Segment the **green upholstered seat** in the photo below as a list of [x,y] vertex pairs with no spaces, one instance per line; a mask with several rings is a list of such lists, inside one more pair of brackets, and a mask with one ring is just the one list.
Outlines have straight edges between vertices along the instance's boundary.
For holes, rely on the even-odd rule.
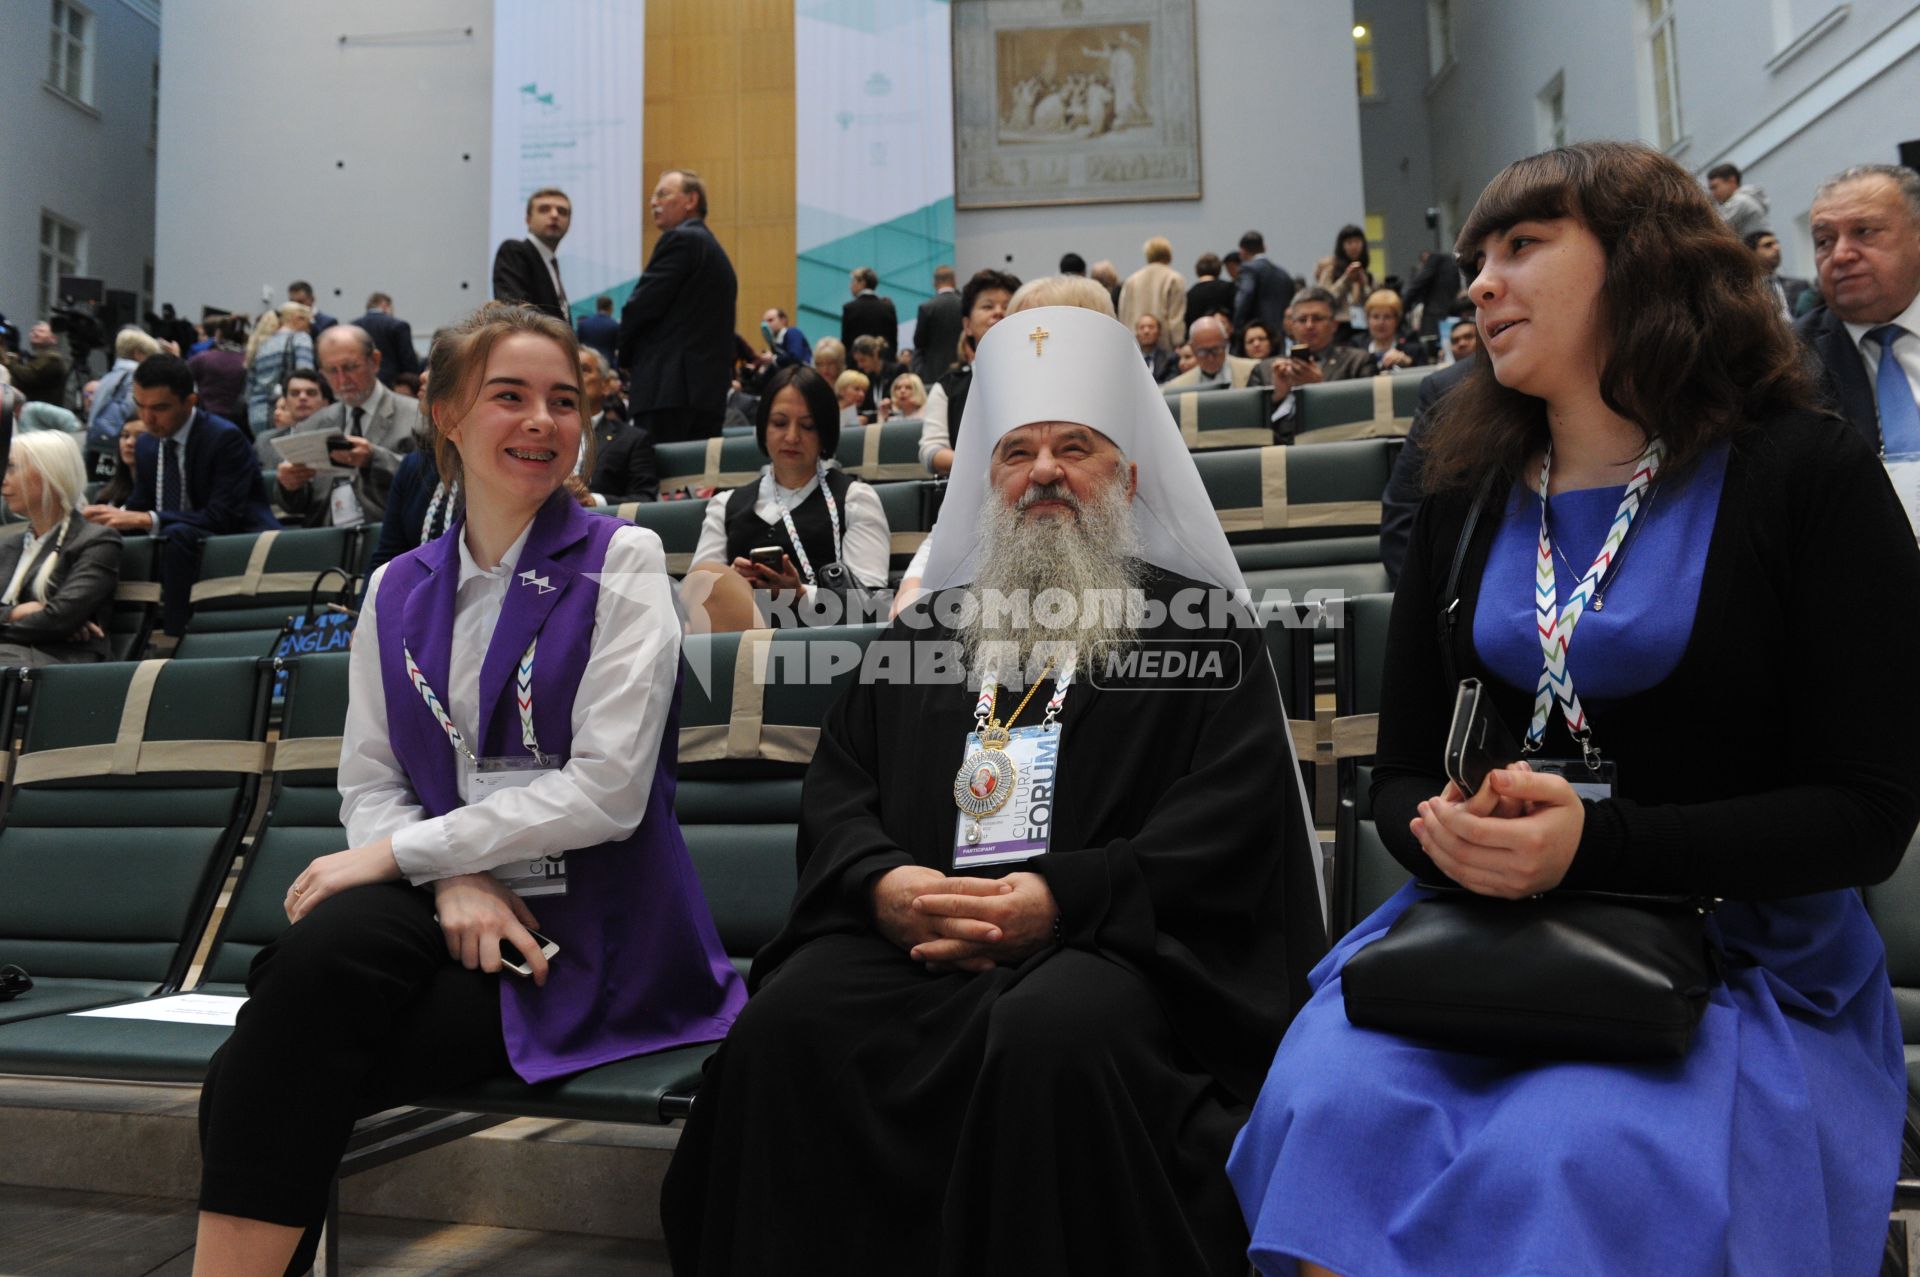
[[1372,912],[1409,878],[1381,841],[1370,809],[1371,761],[1384,672],[1387,626],[1392,604],[1390,594],[1371,594],[1349,599],[1341,610],[1342,624],[1336,632],[1334,747],[1340,773],[1330,931],[1335,939]]
[[1920,853],[1911,844],[1897,871],[1885,882],[1864,888],[1863,895],[1867,909],[1878,929],[1887,948],[1887,963],[1907,1051],[1910,1094],[1920,1096],[1920,1086],[1916,1086],[1916,1063],[1920,1061]]
[[896,572],[904,571],[932,527],[931,497],[938,484],[930,480],[881,482],[873,486],[886,514],[890,536],[890,568]]
[[[56,666],[35,671],[17,785],[0,838],[0,874],[9,885],[0,900],[0,960],[17,963],[35,975],[37,989],[0,1007],[1,1020],[72,1008],[77,999],[97,1005],[176,986],[182,980],[247,822],[264,748],[257,744],[266,709],[257,663],[241,660]],[[120,739],[129,690],[152,679],[147,713],[129,715],[132,731]],[[112,982],[94,990],[86,981]]]
[[600,507],[594,512],[617,516],[656,533],[661,539],[668,572],[675,577],[685,576],[697,546],[708,503],[698,498],[649,502],[628,502],[615,507]]
[[[193,590],[194,615],[188,632],[204,632],[278,628],[288,615],[304,609],[323,572],[351,572],[358,565],[354,556],[355,528],[306,528],[210,537],[205,542],[198,579]],[[335,591],[345,582],[336,574],[323,589],[323,593]]]
[[752,435],[658,444],[656,454],[660,491],[664,493],[681,488],[704,489],[730,489],[754,480],[767,460]]
[[1434,368],[1424,367],[1377,376],[1301,387],[1295,393],[1295,444],[1386,437],[1404,437],[1416,408],[1420,384]]
[[119,580],[108,628],[110,649],[115,660],[133,659],[144,648],[155,621],[161,591],[156,578],[158,541],[148,536],[124,536]]
[[871,484],[926,479],[930,472],[919,462],[918,450],[922,422],[917,419],[897,419],[879,425],[843,428],[834,456],[848,473]]
[[1388,440],[1364,440],[1307,449],[1275,446],[1195,454],[1193,459],[1220,523],[1233,543],[1310,540],[1361,535],[1377,536],[1381,518],[1381,499],[1399,444]]
[[[0,1024],[0,1073],[198,1085],[204,1078],[209,1060],[229,1034],[225,1027],[116,1018],[102,1018],[55,1014],[16,1023]],[[117,996],[95,1005],[128,1000]]]
[[1197,451],[1225,448],[1256,448],[1273,443],[1273,432],[1270,420],[1273,403],[1271,389],[1263,387],[1251,387],[1242,389],[1165,389],[1163,395],[1174,421],[1189,449]]
[[564,1079],[532,1085],[506,1074],[471,1087],[422,1097],[420,1107],[506,1116],[648,1124],[664,1123],[676,1115],[664,1110],[669,1096],[687,1096],[699,1088],[704,1063],[712,1053],[712,1045],[693,1045],[610,1063]]
[[172,653],[174,659],[185,660],[246,658],[256,660],[271,657],[278,639],[290,614],[280,617],[278,622],[270,628],[254,628],[208,631],[184,634]]

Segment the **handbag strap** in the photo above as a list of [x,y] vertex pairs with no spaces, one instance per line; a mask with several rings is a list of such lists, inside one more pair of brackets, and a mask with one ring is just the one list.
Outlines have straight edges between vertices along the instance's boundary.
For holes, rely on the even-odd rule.
[[1460,579],[1473,537],[1498,477],[1496,470],[1488,474],[1479,486],[1467,512],[1452,558],[1437,619],[1438,635],[1447,688],[1456,687],[1458,682],[1454,656],[1454,634],[1458,618]]

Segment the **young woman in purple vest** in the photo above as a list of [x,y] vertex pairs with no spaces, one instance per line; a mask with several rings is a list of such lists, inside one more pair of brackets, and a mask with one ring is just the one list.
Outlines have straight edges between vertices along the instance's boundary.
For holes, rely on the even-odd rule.
[[586,513],[562,487],[582,444],[578,349],[570,328],[529,308],[491,303],[433,345],[428,404],[440,474],[458,478],[467,496],[464,518],[445,535],[393,560],[375,573],[355,637],[340,784],[349,849],[315,859],[292,883],[284,903],[292,926],[255,959],[235,1032],[211,1063],[201,1105],[203,1168],[196,1274],[281,1274],[310,1262],[331,1179],[357,1117],[510,1070],[532,1083],[641,1053],[723,1038],[746,997],[715,930],[674,816],[680,634],[659,537],[620,520]]

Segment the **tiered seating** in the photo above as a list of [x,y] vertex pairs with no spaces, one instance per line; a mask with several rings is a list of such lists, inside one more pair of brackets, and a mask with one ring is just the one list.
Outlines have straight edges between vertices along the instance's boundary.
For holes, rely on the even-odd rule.
[[617,507],[596,509],[595,513],[614,515],[654,531],[662,540],[668,572],[677,577],[687,573],[697,546],[708,502],[697,498],[654,502],[628,502]]
[[930,474],[918,459],[918,444],[922,423],[917,419],[900,419],[877,425],[842,429],[836,456],[847,473],[871,484],[928,479]]
[[1193,459],[1252,590],[1285,590],[1297,598],[1311,591],[1368,592],[1387,589],[1386,573],[1379,560],[1380,497],[1399,445],[1393,440],[1363,440],[1309,448],[1273,446],[1196,454]]
[[143,651],[157,619],[160,590],[156,575],[158,541],[148,536],[124,537],[119,580],[108,628],[110,651],[114,660],[130,660]]
[[1163,396],[1189,449],[1195,451],[1228,448],[1257,448],[1273,443],[1273,433],[1269,418],[1273,408],[1272,391],[1264,386],[1241,389],[1166,390]]
[[655,450],[660,491],[665,492],[680,488],[703,489],[730,489],[755,480],[766,459],[751,435],[659,444]]
[[304,611],[324,576],[323,597],[350,582],[355,557],[356,529],[315,527],[211,537],[205,543],[199,577],[191,592],[194,613],[174,655],[183,658],[218,656],[266,657],[290,615]]
[[1307,386],[1296,390],[1295,445],[1360,439],[1405,437],[1417,404],[1420,384],[1435,369],[1424,367],[1366,378]]

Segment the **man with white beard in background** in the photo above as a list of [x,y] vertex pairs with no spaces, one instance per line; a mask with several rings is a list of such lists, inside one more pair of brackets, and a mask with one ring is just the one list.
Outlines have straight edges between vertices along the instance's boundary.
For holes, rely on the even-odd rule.
[[1090,310],[1052,305],[1015,314],[981,340],[971,407],[921,597],[869,650],[865,675],[829,711],[803,794],[799,891],[787,927],[756,959],[755,994],[710,1068],[663,1189],[663,1213],[676,1274],[842,1271],[1245,1273],[1246,1233],[1221,1166],[1324,943],[1313,840],[1278,691],[1258,627],[1232,596],[1245,586],[1183,444],[1125,326]]

